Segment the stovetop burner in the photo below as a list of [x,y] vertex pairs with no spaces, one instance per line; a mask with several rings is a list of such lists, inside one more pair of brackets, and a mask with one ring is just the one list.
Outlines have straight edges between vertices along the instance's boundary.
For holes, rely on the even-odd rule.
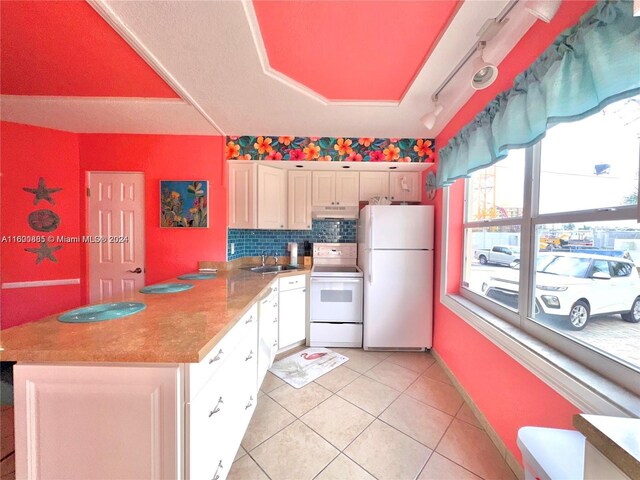
[[320,277],[362,277],[362,271],[356,266],[357,254],[357,244],[353,243],[316,243],[314,246],[314,255],[313,259],[314,265],[311,271],[311,276]]

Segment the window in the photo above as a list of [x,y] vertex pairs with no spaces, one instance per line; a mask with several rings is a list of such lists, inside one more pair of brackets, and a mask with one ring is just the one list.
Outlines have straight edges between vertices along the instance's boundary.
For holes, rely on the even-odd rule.
[[506,159],[472,174],[466,182],[463,264],[461,294],[481,306],[606,376],[640,394],[640,284],[640,227],[637,195],[640,158],[640,100],[640,96],[617,102],[582,120],[553,127],[539,143],[530,148],[511,151]]

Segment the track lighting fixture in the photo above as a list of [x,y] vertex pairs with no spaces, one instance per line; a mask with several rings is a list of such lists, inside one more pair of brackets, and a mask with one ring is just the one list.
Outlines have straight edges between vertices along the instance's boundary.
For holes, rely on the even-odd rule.
[[525,3],[525,7],[528,12],[537,18],[549,24],[560,7],[561,0],[527,0]]
[[433,104],[433,110],[423,116],[420,120],[425,126],[429,130],[433,129],[438,115],[442,112],[444,108],[442,104],[438,103],[438,99],[437,96],[432,98]]
[[478,57],[473,61],[471,85],[473,89],[480,90],[488,87],[495,81],[498,75],[498,69],[495,65],[485,61],[482,53],[486,43],[484,42],[479,42],[478,49],[480,53]]

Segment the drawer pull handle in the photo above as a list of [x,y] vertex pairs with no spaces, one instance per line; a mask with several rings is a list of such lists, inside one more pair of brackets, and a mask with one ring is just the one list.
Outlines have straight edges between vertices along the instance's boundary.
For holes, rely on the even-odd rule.
[[245,407],[245,410],[249,409],[253,404],[252,401],[253,403],[253,398],[251,395],[249,401]]
[[274,303],[273,307],[276,308],[278,307],[278,303]]
[[251,315],[245,322],[245,324],[248,324],[252,322],[253,320],[253,316]]
[[303,287],[302,292],[306,292],[306,288],[304,288]]
[[276,323],[278,323],[278,318],[275,318],[273,321],[274,325]]
[[215,362],[220,360],[221,358],[222,353],[223,355],[223,351],[221,348],[217,355],[209,360],[209,364],[211,364]]
[[212,480],[218,480],[220,479],[220,475],[218,473],[219,470],[222,469],[223,469],[222,461],[220,461],[216,470],[214,474],[214,476]]
[[276,340],[273,345],[275,347],[277,347],[278,343]]
[[254,351],[250,350],[249,354],[245,359],[245,361],[247,361],[253,358],[253,352]]
[[209,418],[216,413],[217,413],[221,410],[220,409],[219,405],[224,403],[222,397],[220,397],[217,403],[212,411],[210,411],[209,416],[208,414]]

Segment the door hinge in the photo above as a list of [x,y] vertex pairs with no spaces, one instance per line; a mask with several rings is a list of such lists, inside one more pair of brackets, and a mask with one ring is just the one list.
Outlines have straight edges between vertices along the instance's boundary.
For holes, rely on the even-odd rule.
[[91,188],[87,187],[86,192],[87,197],[90,197],[90,189]]

